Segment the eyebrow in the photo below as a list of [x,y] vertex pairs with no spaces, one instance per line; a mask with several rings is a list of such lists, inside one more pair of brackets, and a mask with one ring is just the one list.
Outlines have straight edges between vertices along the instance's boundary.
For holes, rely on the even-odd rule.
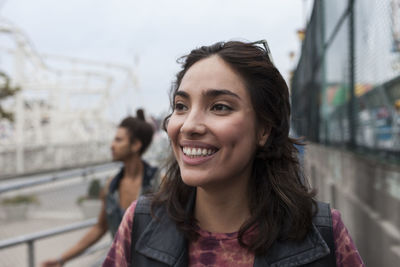
[[232,96],[239,99],[241,98],[236,94],[230,91],[231,90],[223,89],[210,89],[212,90],[207,90],[204,94],[205,96],[210,97],[216,97],[222,95],[227,95]]
[[[232,96],[238,99],[241,99],[238,95],[234,93],[229,90],[225,89],[210,89],[203,93],[206,97],[215,97],[223,95],[227,95]],[[190,98],[189,94],[183,91],[177,91],[176,93],[175,91],[174,99],[176,96],[180,96],[184,98]]]
[[175,97],[180,96],[184,98],[189,98],[189,96],[186,92],[182,91],[176,91],[174,95],[174,100],[175,98]]

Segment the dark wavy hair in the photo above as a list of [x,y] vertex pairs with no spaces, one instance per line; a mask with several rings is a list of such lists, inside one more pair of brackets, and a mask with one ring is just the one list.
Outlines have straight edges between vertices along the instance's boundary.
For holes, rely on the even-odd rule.
[[[315,193],[304,178],[299,165],[298,154],[295,144],[301,144],[298,140],[289,137],[290,119],[290,108],[288,88],[283,78],[277,69],[271,62],[265,50],[255,44],[236,41],[214,43],[210,46],[204,46],[193,50],[187,55],[177,61],[182,64],[182,70],[176,75],[176,80],[171,89],[171,107],[173,112],[174,102],[173,97],[178,89],[183,77],[189,68],[200,60],[216,55],[222,59],[241,76],[249,93],[258,125],[266,125],[270,130],[270,134],[265,145],[257,149],[252,169],[252,176],[249,180],[248,192],[250,217],[240,228],[238,236],[240,245],[247,248],[257,254],[265,254],[275,241],[284,239],[297,240],[303,239],[311,227],[313,215],[316,211]],[[175,158],[171,155],[161,187],[153,199],[153,208],[159,205],[164,205],[170,217],[189,240],[195,240],[198,236],[196,229],[196,221],[192,211],[187,210],[187,203],[194,200],[192,196],[196,189],[183,183],[178,164]],[[258,234],[249,241],[244,241],[244,233],[254,226],[257,227]],[[171,113],[164,121],[165,130]]]
[[152,125],[146,122],[143,109],[138,109],[136,112],[136,117],[131,116],[124,118],[118,126],[119,127],[127,129],[129,136],[130,143],[132,143],[136,140],[139,140],[142,144],[139,154],[142,155],[146,150],[151,143],[154,132]]

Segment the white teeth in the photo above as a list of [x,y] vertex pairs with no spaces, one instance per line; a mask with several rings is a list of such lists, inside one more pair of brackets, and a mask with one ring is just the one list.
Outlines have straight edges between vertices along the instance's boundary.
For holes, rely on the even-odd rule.
[[183,147],[183,149],[182,149],[184,154],[192,157],[197,156],[205,156],[210,155],[214,153],[215,153],[215,151],[211,149],[201,148],[197,148]]

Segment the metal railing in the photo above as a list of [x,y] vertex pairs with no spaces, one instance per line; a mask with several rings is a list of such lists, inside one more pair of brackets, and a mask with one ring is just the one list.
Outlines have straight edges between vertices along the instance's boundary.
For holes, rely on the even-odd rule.
[[[53,236],[67,233],[73,231],[79,230],[88,227],[92,226],[97,223],[97,218],[93,218],[81,222],[75,223],[65,226],[43,231],[38,232],[31,234],[23,235],[16,237],[4,240],[0,240],[0,250],[10,247],[15,246],[26,243],[28,246],[28,267],[35,267],[35,248],[34,246],[36,241],[42,239],[49,237],[53,237]],[[79,256],[87,255],[91,254],[97,251],[107,248],[110,244],[105,244],[96,248],[88,249]]]
[[[31,179],[24,177],[24,179],[29,179],[28,181],[12,182],[7,181],[8,184],[0,186],[0,195],[9,192],[41,185],[54,182],[71,179],[78,177],[84,177],[88,175],[91,175],[118,167],[120,163],[108,163],[105,164],[80,168],[76,169],[40,175],[31,176]],[[93,218],[84,221],[78,222],[64,226],[29,234],[22,235],[4,240],[0,240],[0,250],[26,243],[28,247],[28,267],[35,267],[35,242],[38,240],[78,230],[92,226],[97,223],[97,218]],[[109,246],[109,244],[90,248],[83,252],[80,256],[91,254]]]
[[65,180],[67,179],[74,178],[78,176],[85,176],[90,174],[94,174],[98,172],[104,171],[109,169],[114,168],[120,165],[120,163],[111,162],[113,163],[108,163],[100,165],[93,166],[80,168],[71,170],[55,172],[49,174],[41,175],[37,178],[33,178],[32,180],[28,181],[23,181],[18,183],[0,186],[0,194],[6,192],[25,188],[39,185],[52,182]]

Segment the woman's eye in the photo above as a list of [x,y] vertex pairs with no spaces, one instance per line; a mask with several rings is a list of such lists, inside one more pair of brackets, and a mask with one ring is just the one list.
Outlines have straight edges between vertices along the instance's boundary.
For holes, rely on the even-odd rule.
[[178,111],[182,111],[187,109],[187,108],[184,104],[180,103],[175,103],[174,108],[174,110]]
[[212,106],[212,110],[217,111],[231,111],[232,109],[232,108],[224,104],[216,104]]

